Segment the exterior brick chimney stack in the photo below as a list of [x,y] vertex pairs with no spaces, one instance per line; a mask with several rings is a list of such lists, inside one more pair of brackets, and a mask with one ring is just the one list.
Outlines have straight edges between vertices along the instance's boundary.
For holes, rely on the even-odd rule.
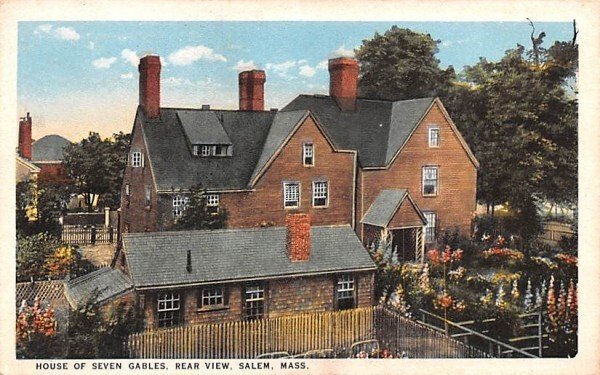
[[160,117],[160,76],[161,66],[160,57],[156,55],[148,55],[140,58],[139,69],[139,103],[144,109],[147,118],[155,119]]
[[310,259],[311,247],[311,219],[309,215],[304,213],[298,213],[296,214],[290,214],[286,216],[287,238],[287,251],[289,257],[292,262],[305,262]]
[[359,67],[356,59],[345,57],[339,57],[341,58],[330,59],[328,65],[328,69],[330,73],[330,96],[334,98],[342,111],[354,111],[356,108],[356,103]]
[[266,80],[266,76],[265,71],[261,70],[242,71],[239,75],[239,109],[243,111],[264,111],[264,84]]
[[19,140],[18,150],[19,156],[30,161],[32,157],[32,120],[28,111],[26,117],[21,118],[19,122],[19,135],[18,142]]

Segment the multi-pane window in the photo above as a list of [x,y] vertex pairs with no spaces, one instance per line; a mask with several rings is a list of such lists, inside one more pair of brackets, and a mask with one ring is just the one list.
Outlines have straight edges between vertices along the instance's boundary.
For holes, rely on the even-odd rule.
[[226,306],[225,295],[225,291],[223,287],[212,287],[210,288],[203,288],[201,292],[200,298],[198,299],[199,307],[218,306]]
[[300,203],[300,184],[297,182],[285,182],[284,185],[284,207],[289,208],[299,207]]
[[206,196],[207,204],[207,211],[211,213],[218,213],[219,199],[219,195],[215,194],[209,194]]
[[230,151],[230,145],[193,145],[192,150],[193,155],[198,156],[206,157],[211,156],[228,156]]
[[348,274],[344,274],[339,276],[337,280],[336,287],[336,293],[337,309],[340,310],[350,309],[355,307],[355,284],[354,277]]
[[314,147],[312,143],[305,143],[303,146],[303,165],[308,166],[313,166],[314,164]]
[[328,204],[328,182],[324,181],[313,182],[313,206],[318,207],[326,207]]
[[169,327],[178,325],[180,322],[180,297],[179,293],[168,292],[158,294],[158,327]]
[[422,171],[423,177],[422,175],[423,185],[423,195],[434,196],[438,194],[438,167],[423,167]]
[[143,154],[139,151],[133,151],[131,155],[131,166],[134,167],[142,167],[143,165]]
[[146,207],[150,207],[151,205],[151,187],[149,186],[145,186],[145,205]]
[[427,223],[425,227],[425,241],[427,242],[431,242],[435,241],[436,233],[436,213],[434,212],[425,212],[423,213],[427,221]]
[[431,127],[429,128],[428,139],[429,147],[439,147],[440,141],[440,129],[437,127]]
[[177,218],[182,216],[183,212],[188,201],[188,197],[180,196],[182,195],[178,195],[173,197],[172,207],[173,211],[173,217]]
[[265,293],[264,286],[260,284],[254,284],[246,286],[244,293],[244,316],[246,320],[251,320],[260,319],[264,317],[265,311]]

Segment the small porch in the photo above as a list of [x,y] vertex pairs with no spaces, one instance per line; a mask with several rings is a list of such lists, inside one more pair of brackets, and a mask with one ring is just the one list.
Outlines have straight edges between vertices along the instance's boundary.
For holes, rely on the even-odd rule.
[[423,214],[405,189],[397,190],[382,190],[362,219],[363,229],[362,240],[365,245],[369,245],[379,240],[384,236],[391,236],[392,247],[400,261],[423,263],[425,248],[425,228],[427,221]]

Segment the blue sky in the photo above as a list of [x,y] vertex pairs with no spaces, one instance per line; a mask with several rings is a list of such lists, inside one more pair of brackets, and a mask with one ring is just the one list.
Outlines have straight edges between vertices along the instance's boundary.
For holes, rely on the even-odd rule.
[[[481,56],[495,61],[518,43],[529,47],[531,29],[527,22],[250,22],[19,22],[18,63],[18,108],[20,116],[30,111],[33,118],[34,139],[49,134],[60,134],[76,142],[92,130],[107,136],[120,130],[130,132],[138,98],[137,58],[147,52],[159,53],[163,60],[161,99],[163,106],[196,107],[209,103],[214,108],[237,108],[237,72],[249,68],[266,69],[266,107],[280,108],[300,93],[327,93],[328,79],[326,59],[341,55],[347,55],[365,39],[371,38],[375,32],[383,33],[393,25],[431,34],[433,38],[441,40],[438,56],[442,66],[453,65],[458,72],[466,65],[475,64]],[[572,23],[536,23],[536,30],[546,32],[546,47],[556,40],[570,40],[572,36]]]

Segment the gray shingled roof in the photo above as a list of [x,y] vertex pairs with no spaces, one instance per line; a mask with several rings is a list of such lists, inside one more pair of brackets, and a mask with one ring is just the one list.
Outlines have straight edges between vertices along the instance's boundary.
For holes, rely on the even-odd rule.
[[77,278],[65,282],[65,294],[72,307],[76,307],[92,295],[96,291],[99,293],[97,297],[96,302],[100,303],[114,297],[133,289],[133,284],[130,278],[118,269],[106,267]]
[[218,118],[216,113],[213,111],[181,110],[177,110],[177,115],[179,119],[190,144],[225,144],[230,145],[231,141]]
[[278,112],[274,119],[265,143],[260,157],[252,175],[250,181],[254,180],[266,165],[271,158],[277,151],[284,141],[290,134],[299,122],[305,118],[308,114],[308,111],[304,110],[295,111]]
[[383,100],[357,99],[356,104],[356,111],[342,111],[331,97],[322,95],[300,95],[281,111],[293,111],[303,109],[310,110],[323,126],[337,148],[357,150],[360,163],[365,167],[379,167],[388,165],[417,125],[419,121],[433,102],[434,98],[424,98],[392,102]]
[[56,135],[47,135],[32,143],[32,162],[55,161],[62,161],[64,158],[63,154],[64,148],[71,144],[71,142],[62,136]]
[[143,111],[139,110],[137,116],[141,119],[154,175],[158,190],[187,189],[199,184],[209,189],[245,189],[255,168],[275,114],[274,112],[255,112],[212,110],[188,110],[184,112],[201,112],[214,114],[219,120],[233,145],[233,155],[229,157],[209,158],[196,157],[192,155],[184,134],[184,130],[177,117],[179,109],[161,108],[161,120],[145,121]]
[[[408,191],[405,189],[398,189],[396,190],[382,190],[371,205],[361,221],[364,224],[368,224],[384,228],[387,227],[396,212],[402,203],[408,196]],[[419,211],[419,215],[426,224],[425,219]]]
[[[297,275],[366,270],[374,270],[376,266],[350,226],[320,226],[311,228],[311,253],[310,260],[306,262],[291,262],[286,251],[286,228],[282,227],[171,232],[139,233],[123,234],[123,243],[131,276],[136,288],[168,286],[270,278],[275,277],[288,277]],[[187,273],[187,250],[191,251],[192,272]]]

